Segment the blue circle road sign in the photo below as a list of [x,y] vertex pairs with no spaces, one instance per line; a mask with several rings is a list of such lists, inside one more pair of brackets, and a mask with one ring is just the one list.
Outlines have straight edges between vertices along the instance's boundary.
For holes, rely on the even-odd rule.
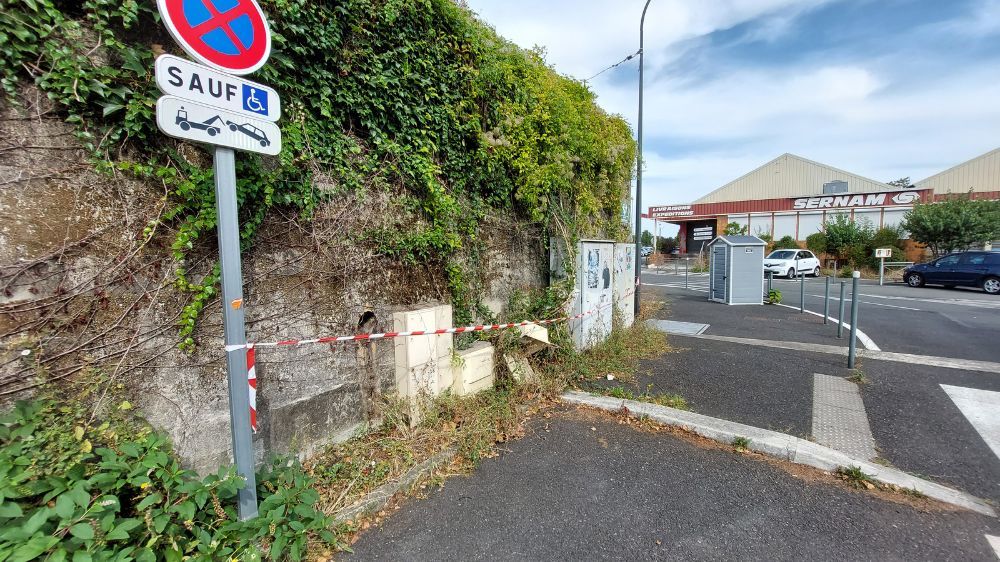
[[269,27],[261,9],[255,0],[158,0],[159,11],[165,24],[173,37],[188,54],[205,65],[224,72],[240,75],[252,73],[264,65],[271,51],[271,39]]

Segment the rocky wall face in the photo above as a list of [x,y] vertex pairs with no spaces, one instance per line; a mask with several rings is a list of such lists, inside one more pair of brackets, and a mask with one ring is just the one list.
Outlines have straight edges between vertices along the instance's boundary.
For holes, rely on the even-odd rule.
[[[0,282],[0,408],[32,395],[48,382],[56,395],[73,396],[79,384],[95,384],[112,391],[94,403],[95,408],[109,407],[112,394],[128,398],[152,424],[168,433],[186,466],[208,473],[231,461],[227,383],[220,301],[209,302],[200,316],[195,353],[180,352],[177,322],[189,296],[174,288],[174,270],[182,265],[195,283],[210,271],[216,261],[214,240],[202,240],[183,265],[171,257],[172,225],[162,223],[148,240],[140,233],[170,205],[164,187],[120,173],[97,173],[72,131],[41,97],[27,90],[19,107],[0,105]],[[244,252],[243,272],[248,339],[254,342],[391,330],[394,308],[448,302],[447,277],[437,264],[400,265],[352,236],[374,228],[399,227],[394,193],[334,194],[307,225],[293,217],[271,216],[260,228],[252,249]],[[348,438],[361,425],[378,417],[378,394],[394,391],[394,358],[392,341],[257,349],[259,431],[253,440],[259,461],[272,454],[309,455],[328,444]],[[483,258],[470,266],[483,281],[480,291],[498,316],[512,291],[536,289],[546,286],[546,252],[535,229],[510,226],[511,220],[500,218],[484,226]],[[211,162],[206,152],[194,146],[180,144],[179,155],[200,166]]]

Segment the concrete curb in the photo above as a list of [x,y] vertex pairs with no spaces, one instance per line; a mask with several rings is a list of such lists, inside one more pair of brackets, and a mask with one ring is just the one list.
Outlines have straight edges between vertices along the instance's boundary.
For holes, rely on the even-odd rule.
[[456,449],[450,448],[442,451],[414,466],[396,480],[388,482],[377,488],[350,506],[339,510],[333,517],[335,523],[340,523],[382,510],[397,493],[409,489],[422,478],[438,467],[451,461],[456,453]]
[[933,499],[993,517],[997,516],[992,506],[984,500],[957,490],[913,476],[902,471],[854,458],[835,450],[794,436],[654,404],[595,395],[577,391],[569,391],[560,396],[564,402],[589,406],[612,412],[620,411],[623,406],[627,407],[633,417],[647,417],[662,424],[679,427],[699,435],[729,445],[737,436],[749,439],[749,449],[777,457],[797,464],[801,464],[832,472],[842,467],[857,467],[879,482],[917,491]]

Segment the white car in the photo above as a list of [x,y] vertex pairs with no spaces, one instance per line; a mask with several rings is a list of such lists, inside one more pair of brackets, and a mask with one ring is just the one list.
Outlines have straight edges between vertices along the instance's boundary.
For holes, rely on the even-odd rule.
[[764,273],[770,272],[776,276],[785,276],[791,279],[802,273],[818,276],[820,272],[820,261],[811,251],[786,249],[772,251],[764,260]]

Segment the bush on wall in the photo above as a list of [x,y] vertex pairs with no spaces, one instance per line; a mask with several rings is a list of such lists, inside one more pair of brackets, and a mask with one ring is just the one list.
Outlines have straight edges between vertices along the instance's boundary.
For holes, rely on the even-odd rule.
[[[425,262],[446,272],[453,295],[466,291],[454,257],[475,242],[481,220],[490,213],[504,213],[537,223],[550,234],[571,238],[586,236],[623,238],[626,229],[620,218],[622,201],[627,197],[636,150],[628,124],[596,107],[593,94],[583,83],[555,74],[538,51],[525,51],[508,42],[451,0],[348,0],[332,3],[297,0],[262,0],[274,34],[272,58],[254,78],[275,88],[283,99],[283,151],[275,158],[241,154],[237,168],[243,247],[249,249],[262,222],[274,210],[292,211],[306,221],[324,199],[342,193],[401,190],[401,222],[410,226],[402,230],[351,233],[359,243],[373,244],[383,254],[407,263]],[[153,59],[163,50],[180,53],[159,22],[154,0],[89,0],[82,2],[0,0],[0,85],[15,104],[19,85],[29,79],[56,103],[102,170],[121,170],[162,183],[169,189],[169,209],[160,220],[174,229],[172,249],[180,264],[201,239],[214,235],[215,215],[212,171],[182,156],[176,143],[156,130],[153,112],[158,93],[152,80]],[[178,268],[176,287],[190,297],[179,323],[182,345],[189,345],[200,310],[216,293],[218,269],[195,273]],[[316,176],[328,178],[334,190],[315,190]],[[142,235],[152,237],[156,225],[150,224]]]

